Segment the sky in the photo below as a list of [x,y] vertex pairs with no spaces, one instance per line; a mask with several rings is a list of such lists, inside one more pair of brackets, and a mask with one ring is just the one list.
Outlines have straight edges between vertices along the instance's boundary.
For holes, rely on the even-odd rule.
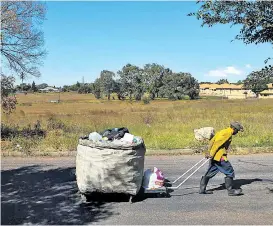
[[46,83],[50,85],[60,86],[74,84],[78,81],[93,82],[99,75],[102,70],[108,70],[116,72],[128,63],[142,67],[148,63],[157,63],[169,68],[176,72],[190,72],[199,82],[206,81],[215,82],[222,78],[227,78],[231,83],[245,78],[253,70],[258,70],[264,66],[264,60],[273,53],[269,44],[251,45],[246,45],[241,41],[231,42],[239,31],[239,27],[232,28],[228,25],[217,25],[211,28],[201,26],[201,21],[186,15],[195,11],[199,8],[195,1],[167,2],[99,2],[83,1],[67,2],[63,1],[57,2],[46,2],[47,8],[46,19],[42,27],[44,33],[45,47],[48,53],[44,61],[44,65],[40,67],[41,75],[40,79],[29,77],[26,82],[35,81],[36,84]]

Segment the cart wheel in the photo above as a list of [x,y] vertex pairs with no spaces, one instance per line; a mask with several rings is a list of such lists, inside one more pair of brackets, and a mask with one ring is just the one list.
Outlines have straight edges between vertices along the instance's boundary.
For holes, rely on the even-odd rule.
[[166,192],[168,193],[165,193],[165,197],[170,198],[171,197],[170,193]]
[[133,198],[135,198],[131,195],[130,194],[129,201],[131,205],[133,202]]

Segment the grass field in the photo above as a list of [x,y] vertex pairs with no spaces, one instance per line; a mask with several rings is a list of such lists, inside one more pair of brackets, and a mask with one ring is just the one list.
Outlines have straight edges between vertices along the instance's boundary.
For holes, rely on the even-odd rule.
[[233,138],[232,148],[244,148],[261,147],[261,152],[264,147],[273,147],[273,100],[226,100],[208,99],[175,101],[163,100],[155,100],[146,105],[142,102],[134,102],[113,100],[109,101],[105,100],[96,100],[91,94],[61,93],[61,103],[51,103],[48,101],[58,99],[58,94],[29,94],[25,95],[21,94],[17,95],[18,103],[16,111],[9,116],[2,114],[2,122],[8,125],[18,125],[22,128],[29,124],[33,125],[39,119],[43,129],[47,130],[47,136],[43,139],[26,139],[21,137],[12,139],[11,142],[2,142],[2,150],[15,151],[19,146],[21,151],[29,153],[44,153],[66,151],[75,151],[79,136],[88,134],[93,131],[101,131],[108,128],[117,127],[127,127],[132,134],[140,136],[144,138],[147,149],[172,149],[195,148],[202,145],[195,140],[193,130],[200,127],[211,126],[217,130],[226,128],[231,120],[236,120],[241,121],[245,128],[245,132]]

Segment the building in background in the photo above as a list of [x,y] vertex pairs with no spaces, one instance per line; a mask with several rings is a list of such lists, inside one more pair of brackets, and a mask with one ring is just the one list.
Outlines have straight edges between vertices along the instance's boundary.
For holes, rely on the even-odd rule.
[[226,98],[231,99],[239,99],[254,98],[257,96],[250,90],[244,89],[242,84],[240,85],[224,83],[225,84],[210,84],[204,83],[206,84],[200,84],[200,96],[217,96]]
[[48,86],[48,87],[41,89],[39,89],[39,92],[45,93],[52,92],[60,92],[60,90],[56,88]]
[[268,89],[263,91],[259,94],[259,98],[264,99],[273,98],[273,83],[269,83],[271,84],[267,84],[268,88]]

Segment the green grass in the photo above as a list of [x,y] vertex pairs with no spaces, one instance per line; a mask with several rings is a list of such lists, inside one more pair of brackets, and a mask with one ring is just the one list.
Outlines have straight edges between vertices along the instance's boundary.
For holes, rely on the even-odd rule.
[[20,151],[27,153],[40,153],[73,151],[76,149],[79,137],[94,131],[101,131],[108,128],[117,127],[127,127],[131,133],[143,137],[147,148],[155,150],[162,149],[166,150],[175,149],[180,149],[197,148],[201,146],[200,142],[195,141],[193,131],[196,128],[211,126],[218,130],[226,128],[231,120],[238,120],[245,126],[245,132],[234,137],[232,144],[233,148],[273,147],[273,109],[272,100],[231,100],[201,99],[192,101],[188,100],[178,101],[159,100],[151,101],[148,105],[141,102],[96,100],[91,94],[81,95],[73,93],[60,94],[62,102],[59,104],[47,102],[51,99],[54,99],[57,94],[38,94],[18,95],[19,102],[16,112],[8,116],[2,114],[2,122],[9,125],[14,124],[18,124],[21,128],[29,124],[33,125],[37,120],[41,121],[42,128],[48,131],[45,139],[35,140],[28,140],[24,138],[17,138],[10,141],[9,145],[5,145],[1,150],[10,152],[18,150],[17,145],[21,147]]

